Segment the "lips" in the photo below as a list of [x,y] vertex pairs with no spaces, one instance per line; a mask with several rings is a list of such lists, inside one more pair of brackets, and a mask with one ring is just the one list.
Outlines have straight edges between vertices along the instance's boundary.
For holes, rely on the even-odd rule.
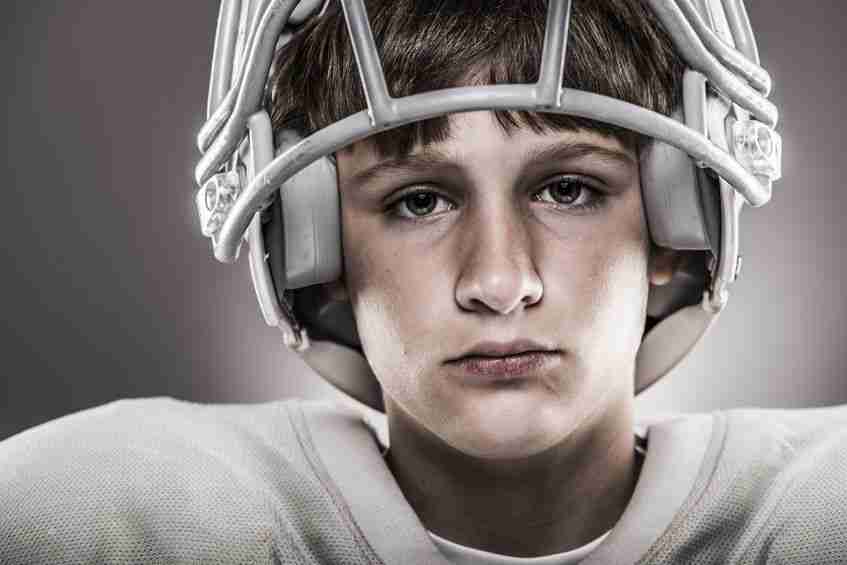
[[553,347],[531,340],[523,339],[506,342],[497,342],[491,341],[481,342],[475,345],[463,353],[462,355],[450,361],[455,361],[467,357],[499,357],[514,356],[526,353],[535,352],[551,352],[557,350]]
[[480,384],[487,384],[536,378],[559,362],[561,357],[561,351],[544,344],[528,340],[520,340],[509,342],[484,342],[474,346],[461,356],[448,361],[447,364],[456,370],[464,380]]

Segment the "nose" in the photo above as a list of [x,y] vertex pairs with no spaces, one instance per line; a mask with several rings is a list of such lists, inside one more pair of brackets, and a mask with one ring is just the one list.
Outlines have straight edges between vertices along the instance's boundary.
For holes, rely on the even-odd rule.
[[463,310],[484,313],[509,314],[517,310],[531,306],[539,302],[543,294],[543,284],[534,264],[532,253],[532,239],[526,219],[518,210],[509,209],[501,212],[486,214],[479,210],[474,219],[469,220],[470,225],[462,240],[462,266],[455,290],[456,301]]

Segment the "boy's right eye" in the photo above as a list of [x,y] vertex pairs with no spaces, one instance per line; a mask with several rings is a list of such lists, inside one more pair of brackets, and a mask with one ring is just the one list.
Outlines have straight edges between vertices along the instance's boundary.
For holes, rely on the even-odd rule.
[[435,192],[430,190],[417,190],[407,193],[396,200],[389,206],[390,212],[396,216],[402,218],[415,220],[422,219],[437,215],[455,208],[453,204],[443,197]]

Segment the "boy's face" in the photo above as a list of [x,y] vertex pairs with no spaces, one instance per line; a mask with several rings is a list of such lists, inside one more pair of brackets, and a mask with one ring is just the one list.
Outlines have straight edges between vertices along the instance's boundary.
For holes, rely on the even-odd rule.
[[637,155],[617,140],[588,131],[536,133],[524,126],[506,134],[489,111],[453,115],[448,140],[416,148],[405,159],[381,158],[370,143],[360,143],[337,155],[341,199],[346,293],[353,306],[362,347],[381,384],[390,416],[433,435],[468,455],[492,458],[524,457],[553,447],[632,396],[634,360],[643,333],[648,286],[650,245],[641,201]]

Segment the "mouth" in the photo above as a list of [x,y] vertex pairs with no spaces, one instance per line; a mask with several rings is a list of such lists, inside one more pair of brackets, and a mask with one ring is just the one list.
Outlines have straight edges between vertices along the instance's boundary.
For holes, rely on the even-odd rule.
[[561,351],[546,345],[530,341],[523,340],[505,343],[486,342],[476,345],[461,356],[447,361],[447,365],[458,371],[458,376],[463,380],[473,384],[488,384],[523,381],[537,378],[561,362]]

